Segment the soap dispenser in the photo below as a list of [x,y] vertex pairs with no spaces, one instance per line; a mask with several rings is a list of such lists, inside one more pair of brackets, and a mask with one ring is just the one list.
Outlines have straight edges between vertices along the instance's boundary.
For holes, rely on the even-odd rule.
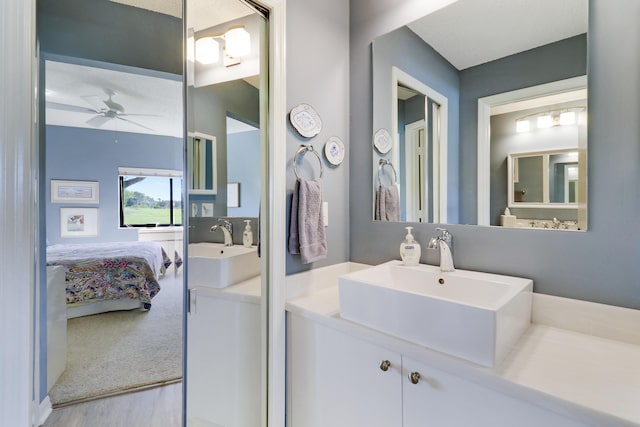
[[250,224],[251,220],[244,220],[245,224],[246,222],[245,228],[243,234],[243,245],[246,247],[251,247],[253,242],[253,236],[252,229]]
[[404,240],[400,246],[400,254],[404,265],[409,266],[416,266],[419,264],[421,253],[421,249],[420,245],[414,238],[412,231],[413,227],[406,227],[407,233]]

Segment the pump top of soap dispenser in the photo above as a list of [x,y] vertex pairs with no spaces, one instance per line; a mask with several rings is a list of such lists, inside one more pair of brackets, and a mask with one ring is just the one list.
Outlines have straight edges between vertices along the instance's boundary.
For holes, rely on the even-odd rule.
[[413,227],[409,226],[405,227],[406,231],[407,229],[407,234],[406,234],[404,243],[414,243],[415,241],[415,239],[413,235],[412,234]]
[[417,266],[419,262],[421,254],[421,249],[419,243],[417,243],[412,234],[413,227],[406,227],[407,233],[404,241],[400,245],[400,253],[403,265],[408,266]]
[[245,226],[245,230],[247,231],[251,231],[251,224],[250,226],[251,220],[244,220],[245,224],[246,224]]

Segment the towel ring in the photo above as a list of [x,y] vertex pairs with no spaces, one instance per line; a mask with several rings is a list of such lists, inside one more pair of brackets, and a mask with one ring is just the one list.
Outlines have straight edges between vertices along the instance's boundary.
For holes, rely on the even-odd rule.
[[322,160],[320,155],[314,148],[312,144],[305,145],[303,144],[298,150],[295,155],[293,161],[294,173],[296,178],[300,179],[297,169],[297,162],[300,155],[303,155],[309,152],[313,153],[317,158],[319,162],[320,166],[320,178],[322,178],[324,169],[323,167]]
[[378,181],[379,185],[383,185],[381,183],[381,173],[384,166],[388,166],[392,169],[394,177],[394,181],[390,184],[394,185],[397,181],[397,174],[395,169],[391,162],[391,161],[384,159],[380,159],[379,162],[378,177]]

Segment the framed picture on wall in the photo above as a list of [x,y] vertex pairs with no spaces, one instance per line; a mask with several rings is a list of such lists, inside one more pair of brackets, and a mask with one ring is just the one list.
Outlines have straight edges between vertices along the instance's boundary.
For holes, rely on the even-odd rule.
[[93,181],[75,181],[51,180],[51,203],[78,203],[95,204],[99,203],[99,182]]
[[60,231],[61,237],[93,237],[98,235],[98,208],[60,208]]
[[227,208],[236,208],[240,207],[240,183],[237,182],[233,183],[227,183]]

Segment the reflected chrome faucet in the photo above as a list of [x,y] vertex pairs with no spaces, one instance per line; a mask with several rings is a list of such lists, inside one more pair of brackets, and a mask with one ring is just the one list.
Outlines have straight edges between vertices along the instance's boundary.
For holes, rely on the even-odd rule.
[[440,270],[443,272],[451,272],[455,271],[452,252],[453,242],[453,236],[446,229],[436,228],[437,235],[431,238],[428,244],[427,248],[434,249],[439,247],[440,251]]
[[219,219],[220,224],[215,225],[210,228],[210,232],[214,232],[220,229],[224,235],[224,246],[233,246],[233,227],[231,222],[227,220],[223,219]]

